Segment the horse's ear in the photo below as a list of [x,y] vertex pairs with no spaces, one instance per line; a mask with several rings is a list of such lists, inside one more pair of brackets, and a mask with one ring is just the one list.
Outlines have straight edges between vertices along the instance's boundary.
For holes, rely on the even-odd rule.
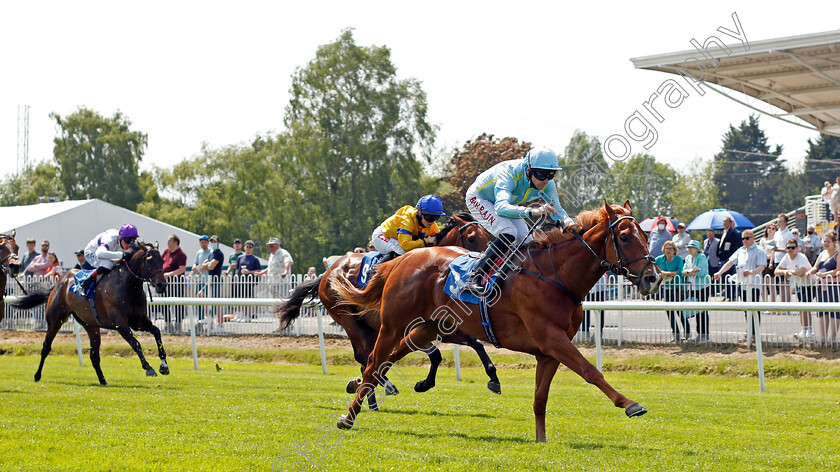
[[614,220],[617,217],[615,212],[609,203],[605,200],[604,201],[604,206],[610,220]]
[[11,239],[15,239],[16,235],[16,229],[12,229],[10,233],[10,237]]
[[623,205],[623,207],[630,213],[628,214],[632,214],[632,207],[628,199],[627,201],[626,199]]

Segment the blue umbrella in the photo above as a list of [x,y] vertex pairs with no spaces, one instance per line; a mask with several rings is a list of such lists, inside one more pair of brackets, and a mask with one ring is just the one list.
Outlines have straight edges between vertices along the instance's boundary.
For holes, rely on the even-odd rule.
[[739,212],[725,209],[714,209],[705,212],[699,215],[687,226],[687,230],[692,231],[692,230],[723,229],[723,219],[728,216],[734,220],[736,229],[749,229],[755,227],[753,223]]

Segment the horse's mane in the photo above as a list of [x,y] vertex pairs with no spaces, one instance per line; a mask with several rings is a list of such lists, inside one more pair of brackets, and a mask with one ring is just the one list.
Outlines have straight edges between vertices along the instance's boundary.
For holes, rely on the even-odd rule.
[[439,244],[442,239],[454,228],[462,224],[455,217],[467,222],[472,222],[476,221],[474,217],[469,213],[465,212],[461,212],[456,214],[455,214],[448,219],[446,224],[435,236],[435,243]]
[[[575,219],[576,223],[581,226],[580,234],[584,233],[599,223],[608,219],[609,217],[606,210],[602,205],[594,209],[580,212]],[[572,239],[573,235],[565,233],[561,228],[556,228],[546,233],[546,239],[540,243],[544,247],[563,242]],[[617,206],[612,206],[613,210],[620,215],[627,213],[623,207]]]

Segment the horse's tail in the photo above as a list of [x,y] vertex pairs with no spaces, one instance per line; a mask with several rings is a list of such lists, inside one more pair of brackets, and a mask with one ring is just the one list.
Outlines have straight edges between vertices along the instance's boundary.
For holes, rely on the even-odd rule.
[[42,287],[30,289],[29,293],[21,297],[16,301],[9,304],[13,307],[22,310],[28,310],[46,303],[52,290],[50,288]]
[[282,303],[277,306],[277,312],[281,320],[280,329],[284,330],[290,326],[300,315],[301,308],[305,299],[318,297],[318,291],[323,275],[322,275],[313,280],[307,280],[297,285],[291,294],[289,300]]
[[396,260],[387,262],[376,266],[375,272],[374,276],[365,289],[360,289],[353,285],[351,281],[342,274],[339,274],[330,281],[330,287],[344,300],[343,304],[350,305],[358,305],[366,308],[366,310],[358,315],[373,311],[379,310],[381,303],[381,298],[385,283],[392,270],[397,266],[402,258]]

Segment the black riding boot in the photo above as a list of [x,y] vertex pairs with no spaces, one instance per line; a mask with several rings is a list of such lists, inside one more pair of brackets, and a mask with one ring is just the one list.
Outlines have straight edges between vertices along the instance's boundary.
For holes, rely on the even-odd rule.
[[98,267],[94,271],[89,278],[82,282],[81,287],[81,293],[86,294],[91,284],[93,284],[96,278],[110,272],[110,270],[103,267]]
[[490,245],[484,253],[465,283],[463,289],[476,295],[483,296],[485,291],[484,280],[485,276],[490,272],[492,266],[496,259],[504,256],[507,252],[511,244],[515,241],[515,236],[508,234],[502,234],[495,240]]
[[384,254],[377,264],[371,266],[368,272],[367,280],[370,281],[374,277],[376,265],[386,262],[390,261],[399,256],[399,254],[393,251]]

